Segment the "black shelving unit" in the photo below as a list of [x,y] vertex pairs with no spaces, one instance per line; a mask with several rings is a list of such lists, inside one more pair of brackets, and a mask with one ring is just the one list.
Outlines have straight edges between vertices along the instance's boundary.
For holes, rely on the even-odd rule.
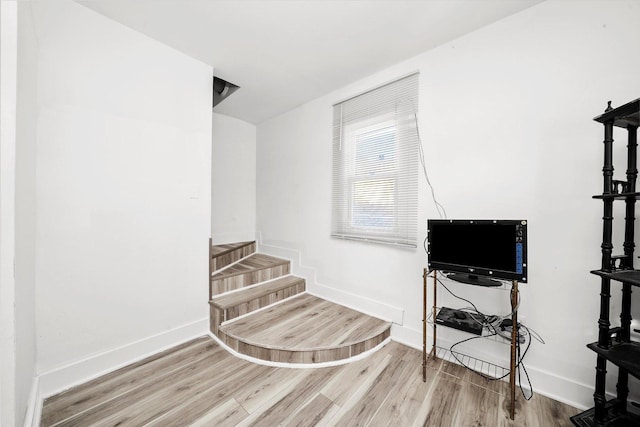
[[[593,197],[603,201],[602,258],[601,269],[590,272],[601,277],[600,312],[598,323],[598,341],[587,345],[597,356],[594,402],[594,407],[571,418],[572,423],[579,427],[606,426],[640,426],[640,416],[629,411],[628,397],[629,375],[640,379],[640,343],[631,341],[630,331],[631,319],[631,295],[633,286],[640,286],[640,270],[634,268],[634,248],[635,205],[640,196],[640,192],[636,192],[637,166],[637,131],[640,124],[640,98],[613,109],[610,102],[605,112],[593,119],[604,125],[604,137],[603,194]],[[627,161],[626,180],[614,180],[613,151],[613,137],[614,127],[622,128],[627,131]],[[615,201],[624,201],[625,208],[623,255],[612,255],[614,247],[612,242],[613,220],[613,205]],[[622,287],[620,326],[612,327],[610,319],[611,283],[617,284]],[[605,394],[606,388],[606,375],[608,362],[618,367],[618,376],[616,388],[616,398],[608,401]]]

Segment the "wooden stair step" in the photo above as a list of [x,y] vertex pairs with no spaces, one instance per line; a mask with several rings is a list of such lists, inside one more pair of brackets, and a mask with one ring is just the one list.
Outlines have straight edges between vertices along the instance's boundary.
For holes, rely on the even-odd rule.
[[251,245],[255,245],[255,241],[247,241],[243,242],[231,243],[226,244],[216,245],[212,245],[212,252],[213,256],[220,256],[235,250]]
[[305,279],[295,276],[289,275],[253,287],[245,288],[232,292],[225,293],[212,298],[211,303],[217,307],[222,309],[226,309],[264,297],[284,289],[301,284],[304,286]]
[[229,322],[220,326],[217,335],[234,350],[246,355],[269,361],[293,363],[314,363],[341,360],[355,356],[373,348],[390,336],[390,322],[375,318],[338,304],[330,302],[309,294],[302,294],[278,304]]
[[256,251],[256,246],[255,241],[245,241],[247,242],[242,242],[217,245],[210,245],[210,270],[212,273],[250,255]]
[[254,253],[248,257],[212,275],[211,284],[211,296],[217,295],[237,289],[290,274],[290,262],[287,260],[260,253]]
[[305,279],[294,276],[284,276],[255,286],[221,294],[212,298],[210,302],[210,328],[213,333],[217,335],[219,325],[224,322],[252,312],[288,298],[305,291]]
[[213,274],[212,278],[216,280],[243,274],[259,270],[289,263],[289,261],[284,259],[261,253],[254,253],[245,259],[223,270]]

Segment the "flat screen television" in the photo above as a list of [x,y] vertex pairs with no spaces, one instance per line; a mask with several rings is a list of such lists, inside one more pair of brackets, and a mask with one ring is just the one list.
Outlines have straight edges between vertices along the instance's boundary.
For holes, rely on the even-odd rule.
[[462,282],[485,286],[500,286],[501,282],[491,279],[515,280],[527,283],[527,220],[452,220],[430,219],[427,224],[428,232],[428,269],[456,273],[448,277]]

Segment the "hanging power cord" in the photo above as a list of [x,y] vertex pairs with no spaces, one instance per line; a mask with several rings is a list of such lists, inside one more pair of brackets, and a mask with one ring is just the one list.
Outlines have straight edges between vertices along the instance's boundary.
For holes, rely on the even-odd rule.
[[[476,339],[499,336],[506,340],[511,340],[511,332],[502,325],[503,321],[510,319],[513,314],[518,308],[520,304],[519,291],[517,298],[517,304],[511,313],[502,316],[486,315],[479,311],[474,303],[453,293],[439,278],[436,278],[439,284],[450,294],[455,298],[465,302],[471,306],[460,310],[468,312],[471,318],[487,329],[488,334],[480,336],[473,336],[462,340],[451,345],[449,350],[454,359],[462,366],[488,380],[501,380],[509,376],[511,371],[506,372],[504,375],[497,377],[487,375],[472,368],[465,363],[458,356],[454,349],[457,346]],[[545,343],[539,334],[526,326],[522,323],[518,321],[516,332],[516,340],[517,362],[515,366],[520,390],[525,400],[530,400],[533,395],[533,389],[531,381],[523,361],[531,345],[533,339],[543,344]],[[530,394],[526,394],[522,382],[522,375],[523,371]],[[430,313],[428,320],[435,321]],[[524,350],[522,350],[522,345],[526,343]],[[513,328],[512,324],[509,328]]]
[[423,173],[426,179],[426,181],[430,189],[433,201],[439,216],[442,219],[446,219],[447,217],[446,211],[443,205],[438,202],[435,195],[435,191],[433,186],[428,175],[424,155],[418,122],[417,114],[414,113],[416,128],[417,138],[418,136],[419,155]]

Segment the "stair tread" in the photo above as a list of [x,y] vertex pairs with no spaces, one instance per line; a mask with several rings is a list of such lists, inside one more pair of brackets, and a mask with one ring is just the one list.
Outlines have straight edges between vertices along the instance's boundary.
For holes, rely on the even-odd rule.
[[245,258],[237,263],[230,266],[221,271],[213,273],[212,279],[216,280],[264,269],[289,263],[290,261],[261,253],[255,253]]
[[224,309],[238,305],[247,302],[292,286],[297,283],[304,280],[303,278],[291,275],[289,275],[257,285],[252,287],[239,289],[239,290],[218,295],[211,299],[211,303],[219,308]]
[[217,257],[233,251],[237,250],[255,243],[255,241],[244,241],[246,242],[241,242],[225,244],[217,245],[212,245],[212,256]]
[[341,305],[328,301],[307,293],[303,293],[286,301],[269,308],[248,315],[221,326],[220,329],[227,335],[243,342],[271,349],[284,349],[292,351],[311,351],[321,349],[339,348],[363,342],[383,333],[391,327],[391,323],[365,314]]

